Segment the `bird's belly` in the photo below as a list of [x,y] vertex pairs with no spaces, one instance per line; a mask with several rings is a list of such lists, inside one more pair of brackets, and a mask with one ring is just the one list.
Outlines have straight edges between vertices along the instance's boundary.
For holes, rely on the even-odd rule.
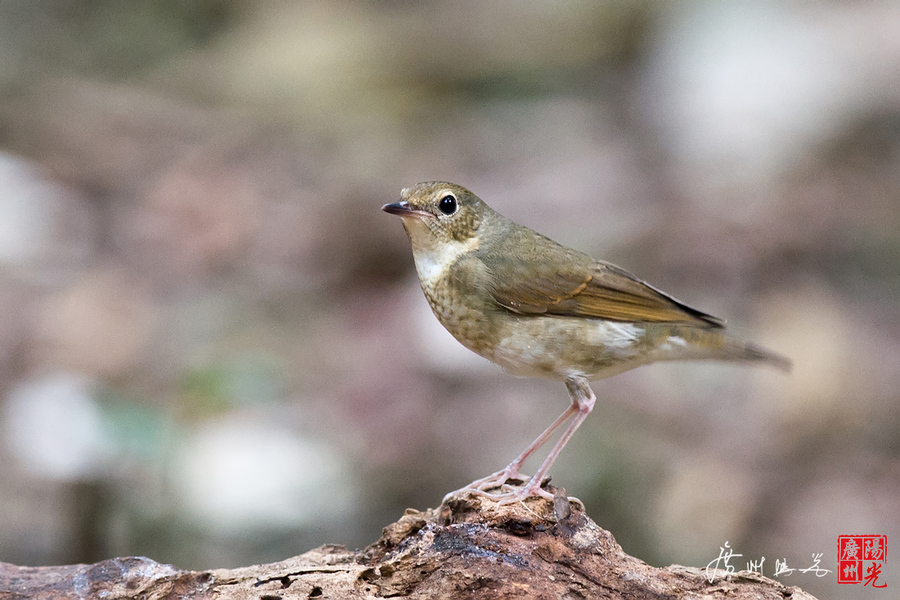
[[646,327],[640,324],[589,319],[574,319],[550,316],[510,316],[489,358],[513,374],[562,380],[575,375],[593,379],[604,378],[646,363],[654,346],[648,338]]

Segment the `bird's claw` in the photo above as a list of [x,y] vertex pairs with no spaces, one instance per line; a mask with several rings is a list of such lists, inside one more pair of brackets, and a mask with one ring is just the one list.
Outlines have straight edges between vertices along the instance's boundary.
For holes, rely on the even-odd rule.
[[489,490],[507,485],[511,482],[517,482],[522,483],[531,479],[520,472],[517,465],[511,464],[504,469],[480,479],[474,481],[461,489],[485,492]]
[[470,489],[464,488],[464,490],[478,496],[486,498],[498,504],[498,506],[503,506],[523,501],[529,497],[536,496],[553,501],[555,497],[554,495],[538,485],[533,485],[531,480],[523,487],[517,487],[506,484],[499,486],[501,491],[494,493],[489,492],[478,489]]
[[531,496],[538,496],[545,499],[554,500],[554,495],[541,487],[549,481],[549,477],[542,481],[537,481],[532,477],[525,476],[518,469],[517,465],[513,464],[502,470],[480,479],[474,481],[462,488],[445,496],[444,501],[458,493],[467,492],[477,496],[486,498],[502,506],[522,501]]

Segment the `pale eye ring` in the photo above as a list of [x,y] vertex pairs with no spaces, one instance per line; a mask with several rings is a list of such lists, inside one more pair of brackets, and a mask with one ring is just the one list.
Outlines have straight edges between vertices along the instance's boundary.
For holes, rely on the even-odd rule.
[[456,212],[458,205],[457,200],[455,196],[451,194],[446,194],[439,200],[438,207],[441,212],[446,215],[451,215]]

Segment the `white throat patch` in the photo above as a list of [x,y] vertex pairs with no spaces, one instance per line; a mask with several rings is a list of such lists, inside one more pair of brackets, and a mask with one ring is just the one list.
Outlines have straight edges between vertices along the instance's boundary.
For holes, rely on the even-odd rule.
[[415,263],[418,275],[422,283],[430,287],[441,278],[454,263],[465,253],[478,248],[478,239],[473,237],[461,242],[453,240],[442,244],[439,248],[425,248],[421,247],[414,254]]

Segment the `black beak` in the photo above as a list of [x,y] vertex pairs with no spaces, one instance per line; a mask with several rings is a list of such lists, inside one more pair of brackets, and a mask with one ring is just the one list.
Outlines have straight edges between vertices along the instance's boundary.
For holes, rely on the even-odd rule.
[[426,211],[411,208],[406,200],[397,202],[385,204],[381,209],[385,212],[403,217],[417,217],[421,218],[428,217],[433,217],[433,215]]
[[402,216],[407,215],[412,211],[406,201],[400,201],[402,202],[389,203],[382,206],[382,210],[390,214],[398,215]]

